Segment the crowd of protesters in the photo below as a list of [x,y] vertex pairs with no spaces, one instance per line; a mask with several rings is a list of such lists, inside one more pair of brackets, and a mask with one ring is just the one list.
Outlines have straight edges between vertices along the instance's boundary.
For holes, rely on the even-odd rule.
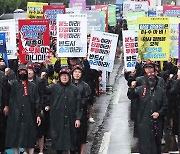
[[[5,60],[1,58],[0,61],[0,80],[1,84],[0,91],[0,105],[1,109],[0,124],[0,150],[2,154],[5,150],[5,147],[14,148],[14,153],[19,154],[19,148],[24,148],[24,151],[33,154],[36,141],[39,145],[39,153],[43,154],[44,142],[46,137],[50,137],[52,140],[52,148],[58,151],[56,153],[62,153],[62,151],[69,151],[69,153],[75,153],[77,150],[80,153],[84,153],[87,135],[87,119],[90,122],[94,122],[92,115],[92,108],[97,92],[97,87],[99,83],[99,77],[101,77],[101,72],[90,68],[89,64],[86,58],[69,58],[68,62],[68,66],[61,67],[59,59],[58,58],[54,66],[50,64],[45,66],[44,63],[35,63],[29,62],[26,64],[18,64],[17,75],[11,68],[7,68]],[[53,84],[48,84],[48,79],[49,77],[53,78],[54,72],[58,72],[58,81],[53,80]],[[50,132],[49,134],[49,128],[47,128],[50,124]],[[88,116],[87,109],[89,109],[89,114]]]
[[[17,41],[17,59],[9,60],[7,64],[5,59],[0,58],[0,153],[5,153],[6,148],[13,148],[15,154],[19,154],[19,148],[23,148],[25,154],[33,154],[36,146],[39,146],[38,154],[43,154],[45,147],[46,140],[50,139],[52,143],[52,147],[59,154],[65,151],[72,154],[75,153],[84,154],[85,150],[85,145],[87,142],[87,137],[88,123],[94,123],[93,114],[93,104],[95,101],[96,96],[99,96],[99,83],[102,78],[102,70],[91,69],[87,57],[71,57],[67,58],[67,64],[61,64],[61,58],[58,58],[56,53],[57,47],[57,38],[51,38],[51,43],[50,48],[51,56],[56,58],[55,65],[48,61],[40,63],[38,62],[33,62],[21,63],[19,59],[19,40],[17,35],[16,43]],[[122,23],[118,23],[116,27],[109,27],[109,33],[117,33],[119,36],[119,43],[117,47],[122,45]],[[90,38],[90,34],[87,37],[87,46],[89,46]]]
[[[161,144],[165,144],[164,135],[164,129],[167,128],[169,129],[171,134],[178,137],[178,141],[180,140],[180,130],[179,123],[180,125],[179,117],[180,109],[179,111],[180,81],[180,65],[176,60],[177,65],[173,64],[172,59],[173,58],[169,58],[168,61],[163,63],[162,71],[158,63],[159,62],[154,62],[150,60],[147,60],[143,62],[138,58],[136,66],[132,71],[125,71],[125,79],[129,82],[127,82],[129,87],[127,92],[128,97],[131,101],[131,118],[134,122],[134,137],[137,137],[139,140],[139,152],[142,154],[161,154]],[[178,147],[180,151],[180,146],[179,141]]]

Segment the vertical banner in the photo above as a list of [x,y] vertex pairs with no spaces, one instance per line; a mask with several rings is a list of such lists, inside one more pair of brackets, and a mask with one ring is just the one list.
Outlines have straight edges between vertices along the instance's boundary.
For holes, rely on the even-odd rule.
[[49,26],[49,21],[47,20],[19,20],[19,51],[21,64],[29,61],[36,62],[42,62],[50,60],[50,45]]
[[169,18],[170,22],[170,42],[171,40],[170,45],[170,56],[173,58],[178,58],[178,47],[179,49],[178,45],[179,29],[180,18],[171,17]]
[[88,34],[90,34],[92,30],[99,31],[100,31],[100,12],[97,10],[84,10],[80,12],[83,14],[87,14],[87,30]]
[[83,10],[86,10],[86,0],[70,0],[70,7],[73,8],[79,8]]
[[58,14],[57,17],[57,51],[58,57],[85,57],[87,52],[87,15],[85,14]]
[[6,41],[6,47],[7,51],[8,59],[17,59],[16,55],[15,54],[17,50],[16,49],[16,34],[15,19],[11,19],[9,20],[1,20],[0,23],[0,32],[4,32],[5,33]]
[[0,32],[0,58],[3,58],[6,62],[7,67],[8,65],[8,61],[6,49],[6,37],[5,33]]
[[88,54],[88,59],[90,66],[92,69],[96,69],[105,70],[109,72],[112,72],[113,68],[115,55],[117,43],[118,37],[118,35],[116,34],[107,33],[103,32],[94,31],[91,33],[91,37]]
[[48,3],[33,2],[28,2],[27,5],[27,19],[43,19],[43,6],[48,5]]
[[135,68],[138,55],[138,32],[136,31],[130,30],[126,30],[128,31],[123,31],[123,41],[124,57],[124,65],[126,70],[129,71],[130,71]]
[[116,26],[116,6],[114,5],[109,5],[108,8],[108,22],[109,26]]
[[44,19],[48,19],[49,21],[49,26],[50,36],[55,37],[57,37],[57,28],[56,24],[57,14],[65,14],[65,5],[45,5],[47,6],[43,6],[43,13]]
[[149,59],[156,61],[167,61],[170,55],[170,47],[169,22],[169,18],[167,17],[143,17],[138,19],[139,27],[138,36],[139,42],[138,40],[139,54],[142,60]]
[[145,17],[145,12],[134,12],[130,13],[127,13],[126,15],[128,26],[128,30],[138,30],[139,26],[138,28],[138,18],[141,17]]
[[164,5],[163,6],[163,12],[164,16],[175,17],[180,17],[180,6],[165,5]]
[[19,31],[18,24],[18,20],[22,19],[26,19],[27,15],[27,13],[14,13],[14,17],[16,26],[16,34],[18,34],[18,29]]

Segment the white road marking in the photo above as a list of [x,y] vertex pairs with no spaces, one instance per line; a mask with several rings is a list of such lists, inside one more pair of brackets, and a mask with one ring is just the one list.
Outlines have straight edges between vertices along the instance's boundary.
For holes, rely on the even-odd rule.
[[110,141],[111,133],[112,132],[105,132],[103,137],[100,149],[98,153],[99,154],[107,154]]

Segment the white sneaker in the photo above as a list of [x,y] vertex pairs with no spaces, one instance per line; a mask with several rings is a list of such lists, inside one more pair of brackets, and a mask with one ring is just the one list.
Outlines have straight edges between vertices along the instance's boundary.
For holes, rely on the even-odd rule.
[[94,123],[95,122],[93,118],[89,118],[89,121],[90,123]]
[[37,153],[40,154],[44,154],[42,153]]
[[23,152],[23,154],[29,154],[27,152]]
[[161,140],[161,145],[167,144],[166,143],[164,138],[163,137]]

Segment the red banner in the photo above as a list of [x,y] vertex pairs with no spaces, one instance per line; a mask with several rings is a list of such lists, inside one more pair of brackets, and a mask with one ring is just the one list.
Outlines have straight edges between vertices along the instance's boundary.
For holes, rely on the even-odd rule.
[[50,56],[50,45],[49,26],[49,21],[47,20],[31,20],[25,19],[27,20],[19,20],[19,51],[21,64],[29,61],[36,62],[43,62],[49,60]]
[[48,6],[43,6],[43,15],[44,19],[48,19],[50,22],[49,21],[49,26],[50,36],[55,37],[57,37],[57,29],[56,22],[57,14],[65,14],[65,5],[46,5]]
[[180,6],[165,5],[164,5],[163,6],[163,12],[164,16],[175,17],[180,17]]

